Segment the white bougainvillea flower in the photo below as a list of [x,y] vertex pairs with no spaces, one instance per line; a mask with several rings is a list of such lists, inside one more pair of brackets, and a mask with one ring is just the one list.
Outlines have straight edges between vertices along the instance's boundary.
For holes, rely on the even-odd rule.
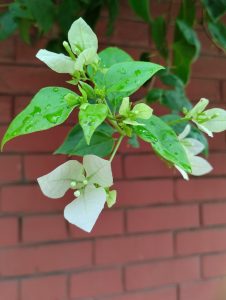
[[189,119],[194,122],[201,131],[205,132],[208,136],[213,137],[213,133],[216,132],[220,132],[226,130],[226,111],[223,109],[218,108],[214,108],[207,110],[205,110],[205,109],[209,102],[209,100],[202,98],[192,109],[192,110],[187,113],[185,117]]
[[68,73],[72,75],[79,71],[83,71],[83,66],[99,62],[98,61],[98,54],[97,56],[98,42],[97,37],[92,30],[81,17],[72,24],[70,29],[68,33],[68,38],[69,44],[66,42],[62,43],[70,56],[67,56],[63,54],[59,54],[43,49],[39,50],[36,57],[45,63],[49,67],[53,70],[59,73]]
[[99,215],[103,209],[107,198],[107,194],[105,188],[112,186],[113,182],[111,167],[111,163],[107,160],[98,157],[94,155],[86,155],[83,159],[83,165],[77,161],[73,160],[68,161],[58,167],[50,173],[39,178],[38,177],[38,182],[43,193],[50,198],[61,198],[70,188],[76,190],[74,194],[77,198],[65,207],[64,214],[65,218],[71,223],[88,232],[91,231]]
[[139,103],[134,106],[132,110],[131,109],[131,104],[129,100],[129,97],[124,97],[126,98],[123,98],[121,105],[119,109],[119,114],[125,118],[123,121],[123,123],[131,125],[143,125],[135,120],[137,119],[149,119],[152,115],[153,109],[151,108],[147,105],[143,103]]
[[[191,166],[191,174],[195,176],[200,176],[208,173],[212,170],[212,166],[210,165],[208,161],[201,157],[197,156],[199,154],[203,151],[204,147],[204,145],[199,141],[195,139],[191,138],[186,138],[186,137],[189,133],[191,128],[190,125],[187,125],[184,130],[178,137],[178,138],[184,149],[187,155],[188,160]],[[182,175],[184,179],[188,180],[189,179],[188,175],[184,170],[177,166],[175,166]]]

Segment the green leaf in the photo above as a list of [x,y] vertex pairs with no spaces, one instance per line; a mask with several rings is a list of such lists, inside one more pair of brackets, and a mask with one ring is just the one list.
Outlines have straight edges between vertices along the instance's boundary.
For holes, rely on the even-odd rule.
[[185,22],[188,26],[192,27],[194,23],[195,19],[195,12],[196,14],[195,7],[195,1],[193,0],[182,0],[182,1],[179,13],[178,18],[179,19]]
[[80,125],[76,125],[70,132],[66,138],[64,142],[55,152],[57,154],[75,155],[82,156],[90,154],[98,155],[100,157],[105,157],[111,153],[114,145],[114,139],[112,138],[113,130],[109,125],[103,123],[97,128],[92,137],[89,145],[88,146],[84,136],[83,130]]
[[197,35],[194,30],[190,27],[183,21],[177,20],[176,23],[176,28],[175,39],[173,45],[173,59],[174,71],[176,75],[180,77],[181,80],[186,84],[188,80],[190,75],[190,67],[191,63],[195,61],[199,55],[200,51],[200,43],[198,39]]
[[109,47],[107,48],[106,48],[98,54],[100,58],[101,62],[101,67],[108,68],[117,63],[133,61],[133,58],[127,53],[121,49],[116,47]]
[[164,85],[165,85],[173,87],[180,87],[184,89],[184,85],[182,80],[177,76],[175,74],[169,73],[169,70],[161,70],[158,75],[158,76]]
[[140,146],[139,142],[137,138],[137,135],[133,133],[132,135],[128,140],[128,144],[132,146],[134,148],[139,148]]
[[152,103],[161,99],[162,95],[164,91],[163,89],[155,88],[151,89],[150,92],[149,90],[147,95],[146,98],[148,103]]
[[107,106],[104,104],[88,104],[84,107],[86,108],[81,108],[79,112],[79,122],[83,130],[87,144],[89,145],[90,143],[91,138],[97,127],[104,121],[107,116],[108,112]]
[[129,3],[132,8],[137,15],[142,19],[147,22],[149,22],[151,21],[150,6],[150,1],[148,0],[129,0]]
[[5,14],[0,15],[0,40],[3,40],[7,38],[13,34],[17,28],[17,24],[13,17],[12,13],[8,12],[4,13]]
[[136,91],[149,79],[157,72],[164,68],[157,64],[146,62],[136,61],[128,62],[118,63],[110,67],[105,76],[105,86],[107,97],[112,105],[116,110],[120,102],[123,97],[129,96]]
[[68,93],[76,95],[78,98],[78,95],[68,89],[59,87],[47,87],[40,90],[34,97],[28,106],[12,121],[7,130],[3,138],[1,146],[3,148],[4,144],[15,137],[39,131],[48,129],[61,124],[66,120],[74,108],[76,106],[69,106],[64,98]]
[[172,128],[159,118],[153,115],[150,119],[146,120],[142,120],[145,126],[133,126],[134,131],[139,137],[145,141],[150,143],[155,151],[163,158],[169,162],[180,167],[187,172],[191,172],[191,168],[186,154],[184,149],[180,143],[175,133]]
[[151,29],[152,37],[155,43],[157,49],[162,56],[166,59],[168,56],[168,50],[166,36],[167,32],[166,27],[166,22],[163,16],[160,16],[156,18],[156,19],[152,21],[151,25]]
[[35,1],[25,0],[26,5],[33,16],[37,22],[38,25],[41,30],[45,32],[49,31],[53,23],[54,19],[54,6],[52,1],[50,0],[41,0]]
[[210,17],[215,20],[222,16],[226,11],[226,1],[224,0],[202,0],[202,3],[206,9]]
[[216,44],[217,44],[225,50],[226,50],[226,26],[222,23],[218,22],[216,23],[212,22],[208,22],[208,29],[212,37],[212,38]]
[[176,87],[176,89],[172,90],[164,90],[162,96],[160,100],[161,104],[165,105],[173,111],[176,112],[183,112],[184,107],[185,108],[189,110],[192,108],[192,105],[188,99],[185,94],[184,89],[183,89]]

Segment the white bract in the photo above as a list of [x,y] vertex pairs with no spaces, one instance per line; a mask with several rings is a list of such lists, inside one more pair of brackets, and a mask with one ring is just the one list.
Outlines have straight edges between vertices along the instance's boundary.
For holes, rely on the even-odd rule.
[[124,99],[123,97],[122,103],[119,109],[119,114],[125,118],[123,121],[123,123],[131,125],[143,125],[135,120],[138,118],[141,119],[149,119],[152,115],[153,109],[151,108],[147,105],[143,103],[139,103],[134,106],[132,110],[131,109],[131,104],[129,100],[129,97],[125,97]]
[[91,231],[99,215],[104,207],[106,201],[107,195],[105,188],[112,186],[113,182],[111,167],[111,163],[107,160],[98,157],[94,155],[86,155],[83,159],[83,165],[77,161],[73,160],[68,161],[58,167],[50,173],[39,178],[38,177],[38,182],[43,193],[50,198],[59,198],[63,196],[69,188],[76,190],[74,194],[77,198],[65,207],[64,213],[64,217],[71,223],[88,232]]
[[69,53],[70,57],[63,54],[59,54],[43,49],[39,50],[36,57],[42,61],[47,65],[53,70],[59,73],[68,73],[74,76],[78,72],[83,71],[84,66],[98,62],[98,54],[97,56],[98,42],[97,37],[92,30],[81,17],[72,24],[70,29],[68,33],[68,38],[69,44],[65,41],[63,44],[68,53]]
[[185,117],[192,120],[197,126],[200,130],[204,132],[211,137],[213,137],[213,132],[221,132],[225,130],[226,130],[226,111],[223,109],[218,108],[214,108],[207,110],[205,110],[205,109],[209,102],[209,100],[202,98],[192,109],[192,110],[187,113]]
[[[178,137],[178,138],[184,149],[187,155],[188,160],[191,166],[191,174],[195,176],[200,176],[208,173],[213,169],[211,165],[210,165],[208,161],[201,157],[197,156],[199,154],[203,151],[204,147],[204,145],[199,141],[195,139],[191,138],[186,138],[190,131],[190,125],[187,125],[184,130]],[[175,166],[185,179],[187,180],[189,179],[187,174],[184,170],[177,166]]]

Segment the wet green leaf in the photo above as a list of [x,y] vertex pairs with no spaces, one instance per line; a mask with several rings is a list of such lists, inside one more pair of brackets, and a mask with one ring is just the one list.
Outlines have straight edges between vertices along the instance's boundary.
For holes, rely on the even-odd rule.
[[105,76],[105,83],[106,93],[108,98],[114,109],[117,109],[120,102],[122,98],[130,95],[136,91],[149,79],[156,73],[164,67],[157,64],[147,62],[135,61],[132,62],[126,62],[114,64],[107,72]]
[[105,68],[109,68],[116,63],[133,61],[133,58],[126,52],[119,48],[115,47],[108,47],[100,52],[99,55],[101,62],[101,66]]
[[90,154],[98,155],[100,157],[105,157],[111,153],[114,145],[114,139],[112,138],[113,130],[111,127],[103,123],[97,128],[92,137],[89,145],[88,146],[84,136],[83,130],[80,125],[76,125],[70,132],[66,138],[63,144],[57,149],[55,153],[58,154],[75,155],[82,156]]
[[89,146],[90,142],[90,141],[93,134],[98,126],[104,121],[107,116],[108,112],[107,106],[103,104],[88,104],[84,107],[86,108],[81,108],[79,112],[79,122],[83,130],[86,141]]
[[57,87],[47,87],[40,90],[34,97],[28,106],[12,121],[7,130],[3,138],[2,142],[1,147],[3,147],[5,143],[14,138],[19,136],[38,131],[45,130],[58,125],[64,122],[68,117],[74,108],[76,106],[69,106],[64,98],[68,93],[78,96],[77,94],[65,88]]
[[181,145],[175,133],[172,128],[159,118],[153,115],[150,119],[146,120],[141,120],[144,124],[144,126],[133,126],[134,131],[139,137],[145,141],[150,143],[155,151],[159,155],[167,161],[174,165],[176,165],[180,167],[187,172],[191,172],[191,168],[189,163],[184,149]]

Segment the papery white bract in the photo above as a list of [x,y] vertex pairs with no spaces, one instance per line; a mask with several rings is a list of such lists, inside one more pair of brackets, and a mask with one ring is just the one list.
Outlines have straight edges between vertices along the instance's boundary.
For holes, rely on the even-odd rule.
[[59,166],[50,173],[39,178],[38,177],[38,182],[43,193],[50,198],[59,198],[63,196],[69,188],[76,189],[75,195],[79,197],[66,206],[64,213],[65,218],[71,223],[86,231],[90,232],[103,208],[106,201],[107,195],[105,189],[110,187],[113,183],[113,180],[111,168],[111,163],[107,160],[101,158],[94,155],[86,155],[83,159],[83,165],[77,161],[71,160]]
[[194,122],[201,131],[205,132],[208,136],[213,137],[213,132],[220,132],[226,130],[226,111],[223,109],[218,108],[214,108],[204,111],[209,102],[209,100],[203,98],[184,116],[188,119],[189,119]]
[[[201,157],[197,156],[197,154],[199,154],[203,151],[204,147],[204,145],[199,141],[195,139],[191,138],[186,138],[190,131],[190,125],[187,125],[184,130],[178,137],[179,140],[184,148],[188,158],[188,160],[191,166],[191,174],[195,176],[200,176],[208,173],[212,170],[212,166],[210,165],[208,161]],[[182,175],[184,179],[188,180],[189,178],[186,172],[179,167],[175,166]]]
[[54,71],[60,73],[68,73],[74,75],[76,71],[83,71],[83,67],[86,65],[98,62],[98,57],[97,53],[98,45],[98,41],[96,35],[83,19],[81,17],[72,24],[70,29],[68,33],[68,38],[70,46],[65,42],[67,45],[66,49],[71,47],[71,49],[68,49],[69,54],[71,53],[70,57],[66,56],[63,54],[59,54],[43,49],[39,50],[36,57],[42,61]]
[[86,231],[89,232],[91,231],[99,215],[103,209],[106,201],[106,193],[103,187],[97,188],[93,185],[87,185],[79,197],[70,203],[66,206],[64,212],[64,216],[69,222]]

